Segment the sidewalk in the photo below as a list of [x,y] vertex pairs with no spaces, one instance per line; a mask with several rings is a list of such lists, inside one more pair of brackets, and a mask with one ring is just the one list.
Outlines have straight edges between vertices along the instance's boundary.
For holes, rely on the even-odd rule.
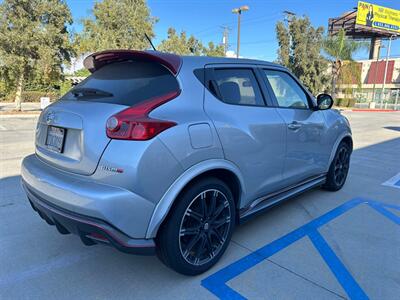
[[23,117],[36,117],[40,114],[41,110],[40,107],[40,103],[32,102],[22,103],[22,111],[16,111],[15,108],[15,103],[4,102],[0,102],[0,118],[4,118]]
[[[39,112],[41,111],[39,102],[28,102],[20,104],[22,105],[22,112]],[[4,113],[7,112],[13,112],[15,109],[15,103],[11,102],[0,102],[0,112]]]

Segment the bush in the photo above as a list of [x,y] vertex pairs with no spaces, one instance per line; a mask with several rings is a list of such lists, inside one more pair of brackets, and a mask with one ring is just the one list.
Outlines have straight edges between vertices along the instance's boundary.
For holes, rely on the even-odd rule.
[[338,106],[343,107],[347,107],[349,103],[349,99],[343,98],[338,102]]
[[350,99],[349,98],[348,107],[354,107],[356,103],[356,99],[352,99],[354,98]]
[[26,91],[22,93],[22,101],[25,102],[40,102],[40,98],[43,97],[49,97],[52,102],[58,98],[59,98],[59,94],[54,92],[50,92],[34,91]]
[[[59,93],[53,92],[33,91],[23,91],[22,94],[22,102],[40,102],[40,98],[43,97],[49,97],[52,102],[60,97]],[[8,102],[14,102],[15,98],[15,94],[14,93],[6,95],[2,99],[1,97],[1,101]]]
[[334,101],[334,106],[339,106],[339,104],[341,100],[341,98],[335,98]]
[[59,89],[60,95],[61,96],[65,94],[73,87],[71,81],[63,81],[62,83],[61,81],[60,87],[60,91]]

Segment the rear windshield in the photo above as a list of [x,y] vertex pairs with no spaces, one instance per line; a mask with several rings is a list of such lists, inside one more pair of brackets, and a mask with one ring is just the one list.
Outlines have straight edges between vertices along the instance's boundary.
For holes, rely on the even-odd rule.
[[151,62],[134,61],[124,62],[118,62],[107,65],[96,71],[93,74],[77,85],[59,100],[70,100],[99,102],[117,104],[131,106],[151,98],[165,94],[169,92],[177,91],[179,87],[177,80],[165,67],[159,64]]

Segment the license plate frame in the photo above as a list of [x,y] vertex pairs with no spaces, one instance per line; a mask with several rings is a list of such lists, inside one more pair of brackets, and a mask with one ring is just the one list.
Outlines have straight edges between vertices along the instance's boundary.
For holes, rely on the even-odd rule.
[[45,146],[50,150],[57,153],[62,153],[64,149],[64,145],[66,133],[66,129],[64,128],[59,127],[55,126],[48,126],[47,131],[46,137]]

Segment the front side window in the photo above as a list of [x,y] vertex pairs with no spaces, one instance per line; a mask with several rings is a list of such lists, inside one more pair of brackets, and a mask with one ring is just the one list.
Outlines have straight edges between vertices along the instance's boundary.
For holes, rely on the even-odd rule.
[[286,73],[281,71],[271,70],[264,70],[264,73],[272,89],[278,103],[278,107],[291,108],[297,108],[304,109],[309,108],[308,101],[308,97],[299,85],[290,75]]
[[229,69],[215,69],[214,74],[215,82],[219,91],[220,97],[223,102],[231,104],[240,105],[246,105],[263,106],[264,102],[262,97],[261,92],[254,74],[251,69],[237,69],[231,68]]

